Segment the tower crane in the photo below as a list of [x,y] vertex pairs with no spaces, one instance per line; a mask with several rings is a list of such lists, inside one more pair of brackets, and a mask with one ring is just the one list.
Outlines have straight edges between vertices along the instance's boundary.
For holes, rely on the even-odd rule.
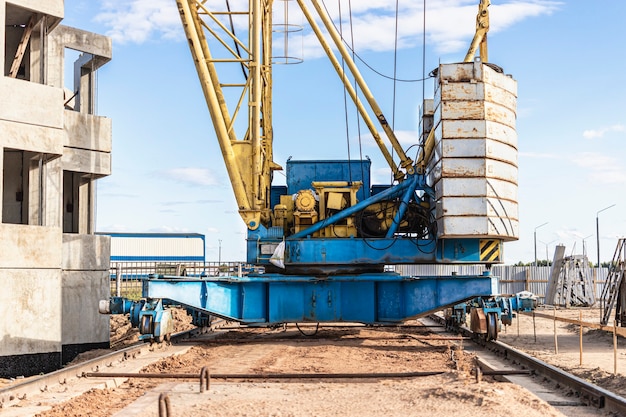
[[[487,63],[488,0],[480,0],[476,34],[463,63],[441,64],[435,72],[435,100],[423,101],[419,143],[421,151],[415,162],[406,153],[356,65],[337,28],[318,0],[295,0],[299,8],[363,120],[391,171],[393,184],[378,186],[371,183],[370,160],[287,160],[285,186],[272,184],[274,172],[284,168],[273,160],[272,89],[273,85],[272,56],[274,0],[249,0],[242,10],[232,10],[228,1],[220,8],[217,1],[176,0],[182,23],[242,220],[247,228],[247,262],[254,270],[246,275],[210,277],[153,276],[143,282],[143,300],[136,302],[114,297],[101,303],[101,313],[128,313],[144,338],[162,338],[172,330],[167,304],[183,305],[191,312],[196,325],[206,325],[213,316],[262,326],[288,322],[331,322],[396,323],[470,301],[475,331],[495,340],[501,319],[512,314],[512,303],[496,299],[496,278],[490,274],[490,265],[502,262],[502,242],[517,239],[517,137],[515,131],[516,82]],[[485,272],[479,275],[445,275],[409,276],[387,271],[386,267],[401,264],[484,264]],[[243,81],[234,81],[233,74],[243,75]],[[480,59],[473,58],[479,49]]]

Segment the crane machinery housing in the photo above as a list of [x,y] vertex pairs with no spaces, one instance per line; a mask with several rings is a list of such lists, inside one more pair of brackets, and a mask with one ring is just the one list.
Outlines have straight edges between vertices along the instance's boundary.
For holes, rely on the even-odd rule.
[[[254,272],[245,275],[193,278],[188,277],[154,276],[143,282],[143,299],[137,302],[114,297],[101,303],[102,313],[128,313],[144,338],[165,338],[171,331],[171,318],[166,305],[186,306],[199,326],[208,324],[212,315],[249,324],[270,325],[288,322],[332,322],[395,323],[457,305],[472,306],[473,330],[495,340],[501,319],[510,316],[520,298],[504,301],[496,297],[498,279],[490,274],[489,265],[502,262],[503,242],[518,239],[516,102],[517,82],[487,60],[488,0],[480,0],[475,36],[463,63],[441,64],[433,72],[435,82],[434,99],[423,102],[419,135],[415,138],[420,150],[415,162],[407,155],[357,67],[339,31],[318,0],[295,0],[385,159],[394,179],[391,185],[371,184],[370,160],[287,160],[285,186],[272,185],[273,173],[283,168],[273,160],[272,93],[273,0],[248,0],[246,10],[232,10],[228,1],[219,8],[216,1],[177,0],[179,12],[241,217],[247,227],[247,262],[255,266]],[[384,267],[400,264],[485,264],[485,273],[474,276],[403,276]],[[243,74],[243,82],[232,80],[234,74]]]

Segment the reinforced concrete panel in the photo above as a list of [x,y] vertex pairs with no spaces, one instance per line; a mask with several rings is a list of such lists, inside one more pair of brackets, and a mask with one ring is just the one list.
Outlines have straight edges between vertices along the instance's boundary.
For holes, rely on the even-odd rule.
[[60,129],[3,120],[0,120],[0,137],[2,137],[2,142],[1,146],[5,148],[11,148],[49,154],[62,155],[63,151],[63,142],[64,132]]
[[[109,269],[88,271],[80,270],[63,270],[62,275],[62,341],[64,348],[69,346],[72,351],[79,353],[94,348],[93,344],[108,348],[110,325],[110,316],[99,314],[98,309],[99,300],[108,299],[110,295]],[[76,345],[85,345],[81,347]]]
[[61,228],[57,227],[36,226],[12,224],[0,224],[0,233],[2,245],[2,250],[0,250],[0,269],[4,268],[15,269],[25,268],[32,269],[60,269],[62,258],[61,234]]
[[65,147],[62,159],[62,165],[64,170],[95,174],[99,176],[111,175],[111,154],[106,152],[102,152]]
[[104,117],[68,110],[64,110],[64,127],[65,131],[64,144],[67,147],[77,148],[87,150],[91,150],[110,153],[112,149],[111,143],[112,131],[111,119]]
[[24,8],[36,11],[40,13],[60,18],[64,18],[64,0],[47,0],[43,1],[39,0],[9,0],[7,1],[0,1],[0,5],[4,8],[5,3],[16,5]]
[[[58,228],[61,233],[62,231],[62,220],[63,198],[61,190],[62,190],[62,175],[61,158],[59,157],[49,161],[46,165],[46,182],[44,204],[45,205],[44,214],[45,218],[44,223],[46,226]],[[58,240],[55,245],[59,245]]]
[[53,38],[58,39],[65,47],[97,56],[102,58],[103,62],[93,64],[98,67],[110,60],[112,56],[112,41],[110,37],[76,28],[63,25],[59,25],[51,34]]
[[54,128],[63,129],[63,89],[7,77],[0,77],[0,89],[3,93],[3,97],[0,101],[0,120],[4,120]]
[[63,260],[62,267],[64,271],[71,270],[96,271],[109,271],[111,250],[110,249],[110,237],[105,235],[91,235],[83,234],[63,233]]
[[4,320],[0,320],[0,332],[3,336],[0,340],[0,369],[3,368],[2,357],[14,355],[21,355],[40,354],[61,351],[61,269],[0,269],[0,282],[3,289],[0,293],[0,304],[4,313]]
[[64,87],[64,60],[65,48],[67,48],[94,55],[92,63],[92,70],[96,70],[110,60],[112,55],[112,42],[109,37],[62,25],[58,25],[54,30],[50,32],[49,43],[48,81],[51,86]]

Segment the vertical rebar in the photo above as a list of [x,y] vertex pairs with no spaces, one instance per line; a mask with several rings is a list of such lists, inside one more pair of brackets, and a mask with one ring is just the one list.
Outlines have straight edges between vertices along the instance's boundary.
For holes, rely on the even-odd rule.
[[170,401],[169,397],[167,393],[160,393],[158,401],[159,417],[167,417],[171,415],[171,408]]
[[617,320],[614,320],[613,327],[613,347],[614,367],[614,375],[617,375],[617,334],[616,330],[617,326]]
[[579,331],[579,348],[580,356],[579,365],[582,366],[583,362],[583,331],[582,314],[582,310],[579,310],[579,322],[580,326]]
[[116,267],[115,272],[116,270],[116,295],[117,297],[121,297],[121,278],[122,268],[120,264],[119,263]]
[[555,350],[555,354],[559,355],[558,354],[558,340],[557,336],[556,319],[556,306],[554,306],[554,318],[553,322],[554,338]]
[[210,373],[209,368],[206,366],[201,369],[200,374],[200,392],[202,393],[209,390],[210,384]]

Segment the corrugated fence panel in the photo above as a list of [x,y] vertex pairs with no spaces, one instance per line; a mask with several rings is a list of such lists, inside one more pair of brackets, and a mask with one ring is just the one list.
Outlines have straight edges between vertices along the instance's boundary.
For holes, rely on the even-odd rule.
[[[492,268],[492,274],[498,277],[498,290],[500,294],[514,294],[523,291],[530,291],[538,297],[540,302],[543,302],[548,282],[550,275],[551,267],[543,266],[523,266],[497,265]],[[412,276],[446,276],[455,274],[458,275],[480,275],[487,269],[482,265],[459,265],[430,264],[426,265],[398,265],[395,270],[401,275]],[[598,273],[598,268],[592,268],[591,273],[595,284],[596,298],[600,297],[608,272],[608,268],[601,268],[599,272],[600,279],[597,279]]]
[[397,265],[395,271],[402,275],[409,276],[445,276],[454,274],[459,275],[480,275],[487,269],[482,265],[460,265],[438,264],[425,264],[423,265]]

